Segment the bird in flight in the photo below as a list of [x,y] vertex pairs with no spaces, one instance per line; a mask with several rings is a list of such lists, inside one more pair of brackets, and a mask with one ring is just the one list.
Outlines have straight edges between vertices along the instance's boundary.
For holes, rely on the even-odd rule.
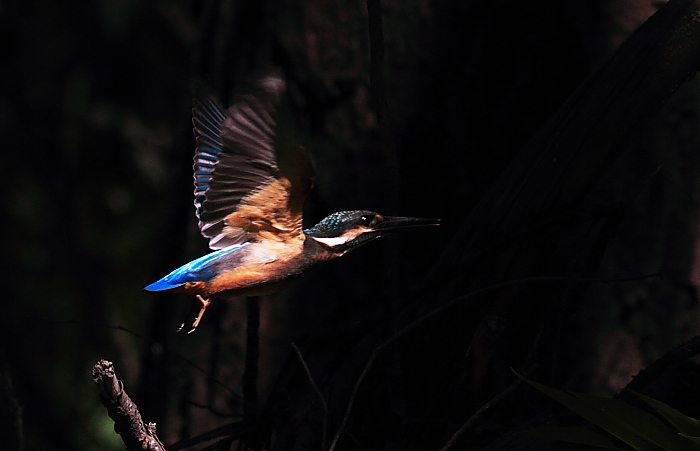
[[278,75],[269,75],[258,79],[256,93],[239,95],[233,106],[225,111],[211,95],[199,96],[194,99],[193,122],[197,146],[194,161],[194,203],[200,231],[213,251],[184,265],[143,289],[150,291],[194,294],[201,303],[201,308],[189,333],[196,329],[213,297],[227,299],[244,295],[254,296],[271,293],[285,287],[306,269],[314,264],[339,257],[367,242],[399,229],[440,224],[436,219],[385,216],[368,210],[342,211],[331,214],[309,229],[302,229],[302,213],[304,201],[313,184],[313,170],[306,151],[281,119],[282,97],[286,89],[286,82]]

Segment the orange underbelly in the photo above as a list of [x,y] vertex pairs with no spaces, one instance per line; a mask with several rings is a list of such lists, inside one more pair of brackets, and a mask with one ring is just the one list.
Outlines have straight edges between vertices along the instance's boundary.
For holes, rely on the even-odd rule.
[[198,282],[185,285],[182,291],[194,294],[200,294],[206,297],[229,298],[240,296],[253,296],[269,294],[286,288],[296,281],[304,268],[296,265],[274,263],[260,264],[240,267],[221,273],[208,282]]

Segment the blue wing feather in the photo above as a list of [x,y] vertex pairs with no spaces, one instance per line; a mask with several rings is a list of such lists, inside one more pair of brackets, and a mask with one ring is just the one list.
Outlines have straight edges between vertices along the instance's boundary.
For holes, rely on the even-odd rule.
[[212,252],[190,262],[173,271],[159,280],[145,287],[144,290],[151,291],[163,291],[177,288],[189,282],[209,281],[219,273],[224,259],[228,262],[232,253],[237,253],[247,246],[251,243],[244,243],[231,246]]

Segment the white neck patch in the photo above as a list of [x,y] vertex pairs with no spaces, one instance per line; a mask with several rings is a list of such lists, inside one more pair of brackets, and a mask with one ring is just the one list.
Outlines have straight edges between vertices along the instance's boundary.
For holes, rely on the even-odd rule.
[[337,237],[325,237],[327,238],[319,237],[311,237],[315,240],[327,246],[332,247],[344,244],[351,240],[354,237],[346,236],[341,236]]
[[359,235],[368,232],[372,230],[370,228],[362,227],[358,227],[360,228],[350,230],[346,232],[340,236],[336,237],[310,237],[318,242],[330,247],[333,247],[345,244],[350,241],[356,239]]

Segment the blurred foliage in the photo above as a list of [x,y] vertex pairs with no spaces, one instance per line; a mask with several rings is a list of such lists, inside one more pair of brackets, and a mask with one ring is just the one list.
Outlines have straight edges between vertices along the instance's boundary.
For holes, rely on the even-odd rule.
[[[700,429],[696,420],[655,399],[642,395],[637,395],[667,420],[674,428],[669,428],[656,416],[618,400],[569,391],[558,390],[520,377],[531,386],[580,415],[637,451],[649,451],[660,448],[667,451],[689,451],[695,449],[694,443],[700,436]],[[542,439],[557,440],[609,449],[630,449],[618,445],[605,435],[588,429],[568,427],[564,428],[535,429],[529,432]]]

